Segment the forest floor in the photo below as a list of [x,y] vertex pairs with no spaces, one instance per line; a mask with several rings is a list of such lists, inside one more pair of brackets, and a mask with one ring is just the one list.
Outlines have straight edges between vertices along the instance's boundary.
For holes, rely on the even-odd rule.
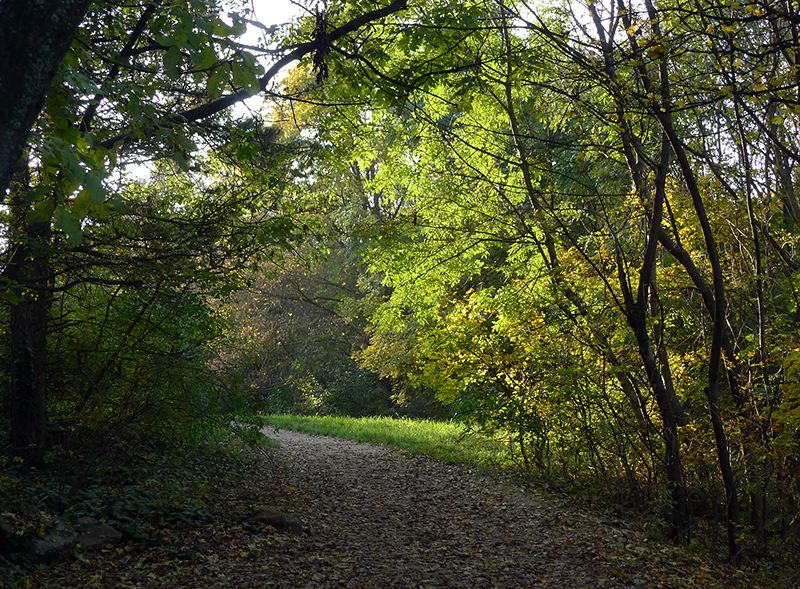
[[[282,444],[278,453],[219,498],[220,513],[230,513],[206,524],[162,529],[159,542],[144,546],[131,542],[110,546],[72,561],[41,568],[22,582],[19,587],[243,588],[260,587],[303,588],[540,588],[623,587],[662,588],[718,587],[747,588],[760,586],[744,570],[730,568],[700,555],[648,539],[642,529],[521,489],[501,477],[369,444],[266,428],[265,433]],[[302,521],[305,531],[299,535],[283,534],[266,525],[245,521],[258,508],[274,508]]]

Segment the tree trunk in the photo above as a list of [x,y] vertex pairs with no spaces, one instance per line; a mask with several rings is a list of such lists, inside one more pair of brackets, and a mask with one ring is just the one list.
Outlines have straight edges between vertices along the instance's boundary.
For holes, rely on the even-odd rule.
[[15,170],[15,166],[22,155],[31,129],[44,103],[45,97],[60,64],[66,54],[92,0],[3,0],[0,4],[0,201],[4,200],[5,194]]
[[15,454],[23,458],[41,459],[45,449],[47,417],[46,402],[47,328],[49,301],[46,291],[36,289],[47,284],[49,273],[49,253],[51,229],[49,221],[29,224],[23,242],[19,244],[10,264],[13,278],[18,284],[17,290],[18,302],[10,306],[11,350],[11,418],[12,442]]
[[687,539],[688,529],[688,505],[684,486],[678,432],[678,420],[673,410],[673,405],[658,368],[657,361],[651,345],[646,322],[646,313],[644,305],[639,305],[638,309],[628,310],[628,321],[635,336],[649,383],[657,402],[662,420],[663,429],[662,433],[665,445],[665,461],[668,492],[672,503],[669,516],[670,538],[682,542]]
[[738,504],[738,490],[730,459],[729,450],[719,405],[719,373],[723,342],[727,329],[725,321],[726,309],[726,297],[722,269],[716,242],[694,174],[682,143],[677,134],[668,115],[657,115],[663,128],[677,157],[685,184],[691,195],[695,211],[703,233],[709,263],[712,269],[714,296],[713,332],[709,358],[708,383],[705,392],[714,433],[720,471],[725,488],[728,519],[727,524],[728,545],[731,559],[737,558],[738,551],[737,544],[739,511]]

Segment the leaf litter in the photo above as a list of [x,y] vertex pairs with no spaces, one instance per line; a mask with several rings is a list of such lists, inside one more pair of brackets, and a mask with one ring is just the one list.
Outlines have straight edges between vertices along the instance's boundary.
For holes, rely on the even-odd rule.
[[[276,587],[281,588],[533,588],[628,587],[665,589],[759,587],[746,572],[647,538],[643,530],[517,487],[492,475],[366,443],[268,428],[263,432],[282,444],[275,457],[261,460],[259,467],[242,473],[235,485],[217,485],[215,518],[201,525],[171,522],[158,527],[158,540],[144,545],[133,541],[77,555],[76,560],[40,567],[20,582],[19,587],[222,588]],[[283,534],[266,525],[249,523],[246,518],[262,507],[276,508],[301,521],[305,531],[300,535]]]

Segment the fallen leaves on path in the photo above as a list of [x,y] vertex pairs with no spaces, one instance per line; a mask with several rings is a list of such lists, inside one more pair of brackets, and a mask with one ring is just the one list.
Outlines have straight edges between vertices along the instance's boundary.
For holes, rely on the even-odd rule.
[[[704,561],[679,549],[647,541],[642,531],[609,521],[596,514],[543,499],[463,467],[447,465],[368,444],[270,429],[266,432],[283,444],[278,457],[288,466],[285,470],[268,461],[220,499],[218,519],[204,526],[163,527],[161,541],[144,547],[132,542],[81,555],[79,560],[39,570],[22,587],[236,588],[265,587],[294,588],[534,588],[627,587],[658,588],[755,587],[743,571]],[[265,525],[248,524],[245,519],[259,506],[275,507],[302,521],[306,530],[301,536],[284,535]]]

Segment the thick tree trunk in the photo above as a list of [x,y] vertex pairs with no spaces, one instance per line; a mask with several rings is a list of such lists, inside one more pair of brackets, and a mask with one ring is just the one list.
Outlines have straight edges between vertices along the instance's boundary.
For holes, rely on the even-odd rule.
[[10,306],[11,348],[11,419],[13,448],[16,455],[25,458],[41,458],[45,449],[47,417],[46,402],[46,351],[49,298],[44,290],[38,290],[37,287],[46,286],[49,273],[49,251],[51,231],[49,221],[29,225],[23,242],[18,245],[17,251],[9,265],[14,270],[11,274],[18,284],[18,302]]
[[50,283],[50,249],[51,229],[50,222],[26,223],[26,215],[29,209],[25,199],[30,189],[29,161],[23,156],[17,163],[9,197],[9,238],[12,251],[1,275],[11,283],[9,313],[11,340],[10,373],[11,377],[10,406],[12,446],[16,455],[26,459],[40,459],[45,451],[47,418],[46,403],[46,345],[49,298],[45,287]]
[[18,160],[22,156],[30,131],[44,103],[44,99],[60,64],[64,57],[92,0],[3,0],[0,4],[0,202],[4,199]]

